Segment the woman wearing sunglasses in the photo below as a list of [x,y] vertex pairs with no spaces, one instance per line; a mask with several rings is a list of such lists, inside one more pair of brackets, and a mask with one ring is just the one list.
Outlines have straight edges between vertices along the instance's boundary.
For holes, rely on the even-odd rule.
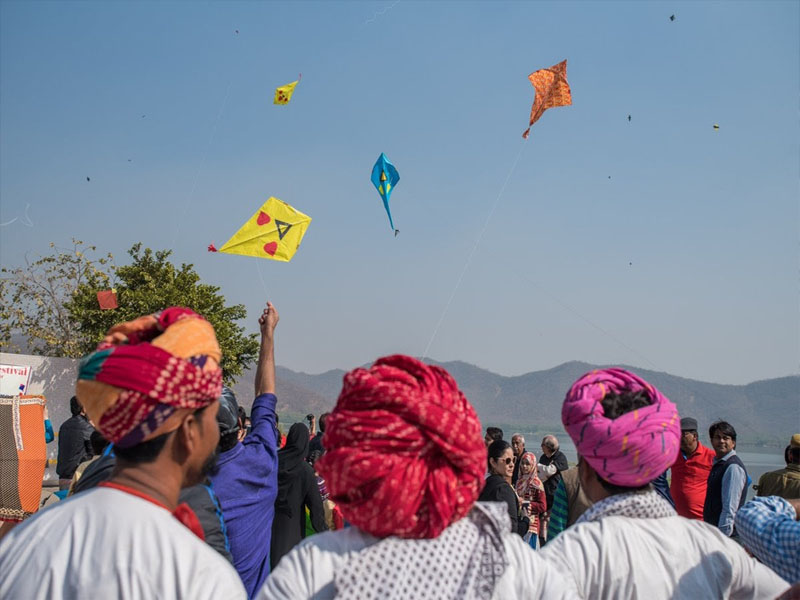
[[486,480],[484,488],[478,501],[489,502],[505,502],[508,507],[508,512],[511,519],[512,526],[511,530],[523,537],[529,530],[529,520],[527,516],[520,514],[519,500],[511,484],[514,467],[514,457],[512,449],[509,443],[503,440],[497,440],[488,445],[488,463],[489,475]]

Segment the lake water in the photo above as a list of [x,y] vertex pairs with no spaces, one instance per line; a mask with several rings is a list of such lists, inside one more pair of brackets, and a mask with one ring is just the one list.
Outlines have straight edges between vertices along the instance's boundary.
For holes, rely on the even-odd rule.
[[[748,452],[744,451],[737,451],[738,457],[742,460],[752,481],[748,491],[748,500],[756,494],[751,485],[757,484],[759,479],[764,473],[784,468],[785,464],[782,450],[775,450],[774,453],[758,452]],[[561,449],[571,465],[577,464],[577,451],[571,441],[564,442],[560,440],[561,444]],[[537,452],[537,456],[540,456],[541,452]],[[530,446],[530,442],[525,445]]]

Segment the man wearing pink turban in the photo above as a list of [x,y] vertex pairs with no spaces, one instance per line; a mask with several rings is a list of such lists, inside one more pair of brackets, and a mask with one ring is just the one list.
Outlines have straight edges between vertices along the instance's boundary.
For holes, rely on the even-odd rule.
[[330,496],[352,527],[307,538],[281,559],[256,598],[260,600],[312,598],[319,600],[336,597],[340,599],[403,598],[428,599],[555,598],[576,597],[553,568],[543,563],[511,529],[506,504],[476,502],[484,483],[487,456],[477,415],[452,378],[443,368],[427,365],[411,357],[398,355],[380,359],[369,369],[358,368],[347,374],[336,406],[327,421],[324,438],[325,454],[314,466],[327,483]]
[[579,476],[583,490],[594,503],[575,524],[545,546],[539,554],[561,569],[563,576],[571,580],[583,598],[774,598],[789,585],[771,570],[748,556],[741,547],[710,525],[678,516],[673,507],[654,490],[651,483],[674,462],[679,447],[680,431],[679,418],[675,405],[652,385],[627,370],[611,368],[591,372],[578,379],[567,394],[562,409],[562,422],[579,452]]

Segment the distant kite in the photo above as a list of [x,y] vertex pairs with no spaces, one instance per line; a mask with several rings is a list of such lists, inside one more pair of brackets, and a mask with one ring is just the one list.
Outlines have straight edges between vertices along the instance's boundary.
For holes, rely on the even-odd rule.
[[289,103],[294,91],[302,76],[301,74],[297,80],[288,84],[276,88],[273,103],[276,105],[285,105]]
[[676,18],[674,14],[672,14],[669,18],[670,22],[675,21],[675,17]]
[[288,262],[296,252],[311,221],[310,217],[298,211],[288,204],[274,197],[270,197],[250,219],[218,250],[211,243],[208,247],[208,251],[245,255]]
[[384,153],[381,153],[373,168],[371,176],[371,180],[381,197],[390,222],[390,225],[396,236],[400,232],[394,226],[389,204],[389,199],[394,188],[399,181],[399,174],[397,170]]
[[118,308],[117,298],[115,288],[110,290],[97,292],[97,298],[100,310],[112,310]]
[[529,127],[523,134],[523,138],[527,139],[532,125],[541,117],[544,111],[550,108],[568,105],[572,105],[571,91],[567,79],[566,69],[567,61],[565,60],[547,69],[540,69],[530,74],[529,79],[535,90],[535,98],[531,110]]
[[714,124],[713,127],[714,130],[717,131],[721,128],[719,126],[718,124]]
[[632,116],[629,114],[627,117],[628,122],[631,122]]

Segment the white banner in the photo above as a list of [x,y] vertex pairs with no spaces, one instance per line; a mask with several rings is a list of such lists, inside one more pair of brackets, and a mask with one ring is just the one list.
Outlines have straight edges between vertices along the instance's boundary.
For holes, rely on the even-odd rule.
[[27,393],[28,386],[32,368],[27,365],[0,365],[0,395],[16,396]]

